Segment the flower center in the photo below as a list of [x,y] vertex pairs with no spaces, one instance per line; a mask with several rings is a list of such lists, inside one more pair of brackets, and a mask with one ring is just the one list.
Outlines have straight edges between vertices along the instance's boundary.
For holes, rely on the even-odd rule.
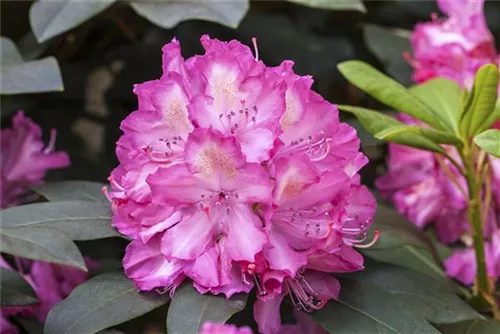
[[307,312],[320,309],[326,304],[327,300],[321,299],[320,300],[319,296],[309,284],[307,281],[301,274],[297,273],[295,277],[285,280],[285,285],[288,293],[292,302],[298,309],[302,309]]
[[322,160],[327,157],[330,151],[332,138],[327,136],[322,130],[318,135],[309,135],[306,140],[303,136],[291,141],[289,145],[282,151],[277,154],[275,158],[282,155],[290,153],[302,153],[308,155],[309,159],[314,162]]
[[231,111],[225,114],[223,113],[219,113],[219,119],[225,131],[234,135],[234,134],[243,132],[247,127],[251,127],[255,125],[256,121],[256,117],[258,113],[258,109],[256,105],[252,105],[250,108],[246,106],[245,100],[240,100],[241,106],[239,110],[235,111]]

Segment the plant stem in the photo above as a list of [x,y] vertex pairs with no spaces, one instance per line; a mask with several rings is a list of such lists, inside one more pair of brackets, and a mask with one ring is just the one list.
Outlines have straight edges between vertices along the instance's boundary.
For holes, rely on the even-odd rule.
[[476,285],[475,294],[480,300],[484,300],[484,296],[489,294],[489,285],[486,268],[484,240],[483,233],[483,224],[481,210],[481,198],[480,194],[481,184],[477,185],[476,174],[474,167],[474,157],[467,144],[463,151],[462,157],[465,168],[465,175],[469,191],[468,214],[469,221],[472,227],[477,270],[476,277]]

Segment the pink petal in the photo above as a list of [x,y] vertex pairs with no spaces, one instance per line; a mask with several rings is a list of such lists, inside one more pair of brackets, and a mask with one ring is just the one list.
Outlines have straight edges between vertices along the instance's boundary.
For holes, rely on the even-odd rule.
[[267,241],[266,235],[262,229],[262,223],[260,219],[249,206],[243,205],[233,205],[231,208],[228,219],[229,220],[228,227],[227,241],[225,246],[230,258],[235,261],[242,261],[255,262],[255,255],[262,250]]
[[185,147],[185,159],[188,170],[192,173],[194,173],[207,180],[220,179],[228,178],[229,179],[237,177],[239,168],[243,166],[245,162],[245,158],[242,153],[240,147],[233,138],[226,138],[212,130],[208,129],[197,129],[190,134]]
[[281,326],[280,306],[284,297],[284,294],[279,294],[275,298],[265,301],[258,299],[254,304],[254,317],[258,325],[259,332],[265,334],[276,334],[280,332]]
[[134,240],[127,246],[125,255],[123,259],[123,263],[125,274],[132,279],[139,290],[150,290],[161,287],[169,287],[181,274],[181,264],[179,260],[168,261],[161,252],[159,239],[155,238],[145,244],[138,240]]
[[444,266],[448,275],[458,280],[467,285],[472,285],[474,282],[476,270],[476,266],[475,255],[474,249],[470,248],[469,249],[459,250],[454,251],[452,255],[444,262]]
[[208,182],[191,174],[184,165],[176,165],[165,168],[161,168],[155,173],[151,175],[147,178],[147,181],[155,198],[164,203],[172,205],[191,204],[200,202],[203,198],[203,194],[207,193],[213,187]]
[[303,276],[314,292],[317,294],[317,298],[323,300],[338,299],[340,291],[340,285],[339,281],[327,273],[318,272],[309,270],[304,273]]
[[342,246],[336,253],[330,254],[326,254],[310,255],[307,268],[325,272],[338,273],[359,271],[363,269],[363,256],[349,246]]
[[186,214],[180,222],[166,231],[163,236],[161,242],[161,250],[165,256],[170,257],[188,260],[192,260],[198,257],[215,244],[214,243],[213,223],[209,220],[205,212],[201,210],[195,210],[190,214]]
[[187,262],[184,266],[184,270],[185,274],[198,284],[207,288],[215,287],[220,285],[218,270],[220,265],[219,262],[219,253],[218,248],[215,246],[210,248],[202,254],[192,261]]
[[282,270],[287,272],[290,277],[294,277],[299,268],[303,266],[307,263],[307,252],[299,252],[292,249],[281,235],[275,233],[270,235],[270,246],[266,248],[265,253],[266,260],[269,262],[269,268],[276,270]]

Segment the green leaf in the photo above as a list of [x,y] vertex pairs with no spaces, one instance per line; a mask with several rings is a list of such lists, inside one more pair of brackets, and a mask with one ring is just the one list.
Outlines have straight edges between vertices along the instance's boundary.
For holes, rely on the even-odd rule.
[[477,319],[469,321],[465,321],[453,324],[445,325],[440,325],[436,326],[442,334],[496,334],[500,333],[500,322],[493,319],[488,318],[483,320]]
[[338,11],[344,11],[348,10],[357,11],[364,13],[366,13],[366,8],[361,0],[331,0],[327,1],[323,0],[287,0],[295,3],[302,5],[315,8]]
[[170,334],[198,334],[202,324],[207,321],[224,323],[234,314],[244,309],[247,302],[248,294],[238,294],[233,296],[228,300],[222,296],[217,296],[209,294],[202,295],[193,288],[191,283],[186,283],[177,289],[168,311],[167,322],[167,332]]
[[186,0],[182,1],[164,0],[133,0],[129,3],[137,13],[153,23],[163,28],[169,29],[174,27],[179,23],[186,20],[197,19],[210,21],[219,23],[236,29],[250,7],[247,0],[238,0],[226,2],[212,1],[192,1]]
[[28,282],[17,272],[0,267],[0,297],[1,306],[20,306],[34,304],[38,302],[36,294]]
[[55,230],[38,227],[18,227],[10,228],[3,226],[0,230],[1,243],[0,246],[0,251],[10,254],[34,260],[44,261],[59,264],[67,265],[87,271],[84,261],[76,245],[65,235]]
[[77,333],[81,334],[97,332],[143,315],[165,304],[168,300],[168,295],[159,296],[153,293],[142,293],[138,292],[132,281],[128,279],[121,273],[116,272],[96,276],[76,287],[68,297],[55,305],[48,315],[44,328],[44,334],[50,334]]
[[380,230],[380,237],[377,243],[372,247],[362,250],[363,254],[377,261],[398,265],[410,269],[414,270],[434,278],[440,279],[447,278],[442,268],[436,261],[434,255],[438,255],[436,251],[433,247],[431,240],[421,231],[403,216],[394,210],[383,205],[379,204],[377,210],[370,234],[373,235],[373,230]]
[[108,202],[101,189],[107,185],[98,182],[84,181],[60,181],[58,182],[50,182],[43,185],[34,187],[33,190],[51,202],[68,201],[100,202]]
[[[365,128],[369,132],[376,136],[380,133],[383,133],[389,129],[395,129],[406,125],[394,118],[378,112],[374,110],[358,107],[339,105],[338,108],[343,111],[349,112],[354,114]],[[417,133],[399,133],[391,136],[390,141],[396,143],[427,150],[440,153],[444,153],[444,150],[439,145]]]
[[439,116],[447,126],[454,133],[458,135],[460,91],[460,86],[454,81],[442,78],[436,78],[414,86],[409,89],[410,93],[424,102],[433,109],[435,115]]
[[449,144],[461,147],[463,144],[460,138],[446,132],[437,130],[430,128],[424,128],[419,126],[409,125],[399,125],[390,127],[376,134],[376,138],[383,140],[390,141],[394,138],[397,138],[398,135],[406,133],[413,133],[418,134],[432,141],[437,144]]
[[384,64],[385,69],[389,75],[405,85],[413,84],[411,78],[413,69],[406,60],[402,56],[403,53],[411,49],[409,38],[411,31],[399,29],[390,29],[380,26],[372,24],[366,24],[363,26],[364,40],[369,50]]
[[330,302],[321,310],[312,315],[318,324],[331,333],[345,334],[360,333],[440,333],[430,323],[452,323],[481,318],[481,316],[455,295],[449,286],[435,279],[404,268],[381,264],[368,262],[365,270],[355,274],[348,275],[340,280],[342,287],[339,300]]
[[481,124],[479,128],[476,133],[481,133],[488,129],[495,123],[500,120],[500,98],[497,98],[497,101],[494,110],[482,125]]
[[76,201],[63,201],[61,202],[56,202],[36,203],[9,208],[1,211],[3,222],[3,227],[42,227],[56,230],[65,234],[73,240],[92,240],[102,238],[121,236],[118,232],[111,227],[111,214],[108,203],[100,203]]
[[0,79],[2,83],[0,90],[0,94],[18,94],[59,91],[63,90],[62,78],[58,64],[54,57],[49,57],[38,60],[28,61],[24,60],[13,42],[5,37],[1,37],[1,42],[0,46],[2,59],[1,64]]
[[348,81],[374,98],[391,107],[398,111],[403,112],[428,124],[433,126],[438,129],[443,130],[449,129],[426,103],[410,93],[405,87],[382,73],[370,65],[360,61],[354,60],[342,62],[338,65],[338,69]]
[[482,149],[488,153],[500,158],[500,130],[492,129],[491,130],[487,130],[479,134],[474,137],[474,142]]
[[463,137],[468,138],[477,134],[479,130],[483,128],[485,129],[489,128],[494,120],[490,115],[495,112],[495,108],[497,100],[497,95],[499,76],[499,71],[497,66],[493,64],[488,64],[483,66],[477,71],[471,93],[469,95],[467,104],[460,120],[460,133]]
[[79,25],[94,16],[103,11],[115,2],[116,0],[85,1],[77,0],[56,1],[50,0],[40,0],[31,5],[29,16],[30,22],[33,32],[39,43],[43,42],[51,38],[67,31]]

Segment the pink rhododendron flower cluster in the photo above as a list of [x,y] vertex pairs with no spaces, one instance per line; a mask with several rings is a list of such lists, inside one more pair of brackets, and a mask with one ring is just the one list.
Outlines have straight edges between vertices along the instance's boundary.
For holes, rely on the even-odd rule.
[[339,122],[337,108],[311,90],[312,77],[295,75],[289,60],[276,67],[266,67],[247,47],[236,41],[223,42],[204,36],[200,39],[206,54],[184,59],[181,55],[179,42],[175,39],[163,48],[163,76],[159,79],[136,85],[134,91],[138,98],[138,110],[130,114],[120,125],[124,133],[117,143],[117,155],[121,164],[110,175],[112,191],[105,191],[112,202],[113,226],[132,239],[123,261],[125,272],[140,290],[173,291],[188,276],[198,292],[231,295],[256,288],[259,300],[255,305],[255,316],[262,333],[277,333],[281,327],[279,307],[285,295],[302,310],[320,309],[330,299],[338,297],[340,285],[330,274],[363,269],[363,257],[353,248],[366,246],[365,239],[375,211],[375,200],[366,188],[362,187],[357,172],[368,160],[359,150],[359,141],[353,128]]
[[[423,228],[429,223],[433,223],[438,237],[444,243],[452,244],[461,240],[468,248],[456,251],[444,264],[449,275],[468,285],[473,284],[476,266],[469,222],[467,216],[468,195],[466,181],[456,168],[447,160],[434,153],[394,144],[389,144],[388,173],[377,180],[377,186],[383,196],[393,201],[398,211],[403,214],[418,227]],[[481,66],[499,60],[495,50],[493,38],[486,25],[483,10],[483,0],[453,1],[438,1],[441,10],[449,16],[443,21],[435,20],[417,25],[411,39],[415,58],[412,62],[415,68],[414,79],[419,82],[436,77],[444,77],[450,79],[467,88],[471,87],[476,70]],[[486,181],[491,187],[491,200],[488,199],[488,211],[483,213],[485,222],[484,235],[487,242],[486,249],[489,275],[495,279],[500,277],[500,259],[498,255],[500,222],[500,159],[487,155],[490,163],[490,172]],[[402,122],[415,125],[419,122],[401,113],[398,117]],[[443,146],[449,155],[460,161],[458,154],[454,148]],[[500,128],[498,123],[492,127]]]
[[[41,129],[29,118],[24,116],[23,112],[18,112],[13,116],[12,127],[1,130],[1,173],[0,192],[2,209],[22,204],[26,199],[29,186],[41,184],[48,170],[66,167],[70,164],[69,156],[64,152],[54,152],[55,138],[55,131],[52,130],[49,144],[45,147],[42,138]],[[58,302],[69,295],[72,290],[88,278],[88,273],[74,268],[37,261],[15,258],[17,270],[33,288],[39,300],[37,304],[19,307],[2,307],[0,319],[0,333],[19,333],[18,328],[9,321],[8,317],[16,315],[29,316],[35,316],[39,321],[43,322],[51,308]],[[0,266],[9,270],[14,270],[4,259],[0,256]]]
[[435,13],[431,22],[418,23],[410,38],[413,51],[413,59],[408,59],[414,68],[413,79],[417,82],[422,82],[435,77],[442,77],[450,79],[470,89],[476,72],[483,65],[496,62],[500,64],[500,57],[497,55],[493,37],[487,26],[483,10],[485,0],[465,0],[461,1],[451,0],[438,0],[437,2],[441,11],[448,16],[440,20]]
[[55,136],[55,130],[51,130],[51,136],[49,144],[45,147],[41,137],[42,135],[40,127],[33,123],[31,119],[24,116],[23,112],[17,112],[12,119],[12,127],[1,130],[0,134],[1,165],[0,202],[0,208],[5,208],[21,204],[21,196],[26,195],[28,186],[41,184],[48,170],[53,169],[61,168],[69,166],[70,162],[68,155],[64,152],[54,152]]
[[202,334],[252,334],[252,330],[248,327],[244,327],[238,328],[237,326],[228,324],[207,322],[203,324],[199,333]]
[[[8,317],[18,315],[26,317],[34,316],[43,324],[49,312],[55,304],[68,296],[75,287],[86,281],[89,277],[88,272],[67,266],[38,261],[33,261],[19,258],[15,258],[16,266],[16,270],[31,286],[35,292],[39,301],[35,304],[27,306],[5,307],[1,308],[1,318],[2,324],[1,329],[1,333],[19,333],[18,328],[8,321]],[[0,267],[10,270],[14,270],[1,256],[0,259]],[[88,267],[94,268],[98,265],[89,259],[85,259]]]

